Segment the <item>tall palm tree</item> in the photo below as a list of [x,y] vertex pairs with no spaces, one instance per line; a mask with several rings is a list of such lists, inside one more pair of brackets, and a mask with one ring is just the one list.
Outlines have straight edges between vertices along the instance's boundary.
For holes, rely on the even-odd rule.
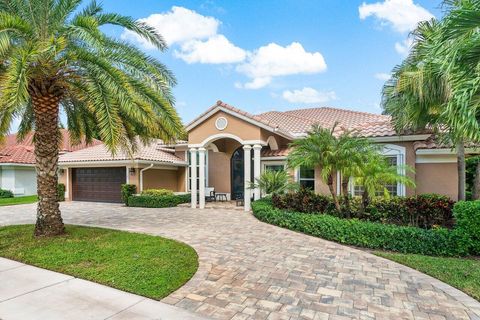
[[448,111],[448,106],[452,104],[456,89],[454,79],[460,75],[458,68],[447,67],[452,58],[451,53],[452,42],[445,39],[445,23],[434,20],[421,22],[412,34],[414,38],[414,44],[411,52],[402,64],[394,68],[391,79],[384,85],[382,96],[382,103],[385,113],[392,116],[397,131],[402,132],[410,130],[416,131],[426,129],[431,129],[444,140],[455,143],[457,152],[458,168],[458,196],[460,200],[465,200],[465,152],[464,148],[465,136],[458,128],[458,123],[452,120],[452,115]]
[[158,138],[170,141],[183,133],[181,122],[173,106],[175,102],[169,88],[176,83],[173,74],[161,63],[143,53],[135,47],[105,35],[100,28],[108,24],[122,27],[134,32],[161,50],[166,48],[164,40],[154,29],[129,17],[106,12],[94,1],[80,10],[81,0],[0,0],[0,135],[5,135],[14,116],[21,118],[19,138],[34,129],[34,137],[38,192],[39,198],[35,231],[36,236],[58,235],[65,232],[56,193],[58,179],[57,170],[59,147],[59,137],[58,130],[60,109],[65,113],[73,141],[78,143],[83,136],[88,143],[94,134],[99,136],[113,154],[119,147],[131,152],[136,148],[136,140],[146,143],[151,138]]
[[341,130],[337,131],[337,123],[330,129],[326,129],[318,125],[314,125],[305,138],[294,140],[291,144],[292,150],[288,156],[288,165],[293,168],[302,166],[314,168],[320,166],[322,180],[327,184],[335,204],[337,211],[341,211],[340,205],[334,184],[336,173],[341,172],[344,176],[344,181],[348,181],[348,179],[354,172],[353,168],[357,168],[365,159],[366,151],[371,147],[366,139],[353,136],[347,131]]

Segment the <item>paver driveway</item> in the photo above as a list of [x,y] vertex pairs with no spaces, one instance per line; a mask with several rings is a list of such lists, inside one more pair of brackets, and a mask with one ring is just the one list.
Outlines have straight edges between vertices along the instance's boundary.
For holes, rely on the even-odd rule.
[[[428,276],[365,252],[261,223],[250,214],[239,211],[214,209],[204,210],[185,208],[156,209],[128,208],[118,205],[74,202],[61,204],[66,223],[88,224],[156,234],[184,241],[195,248],[200,258],[200,269],[190,282],[162,301],[218,319],[430,319],[480,319],[480,304],[462,293]],[[32,222],[35,211],[34,205],[13,206],[0,208],[0,224]]]

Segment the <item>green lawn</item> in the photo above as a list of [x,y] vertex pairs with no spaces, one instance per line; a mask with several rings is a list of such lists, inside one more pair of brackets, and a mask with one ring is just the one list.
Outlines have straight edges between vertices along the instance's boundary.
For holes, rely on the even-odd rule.
[[480,259],[470,258],[452,258],[425,256],[412,254],[407,254],[380,252],[376,251],[376,255],[389,259],[408,266],[438,279],[446,283],[463,291],[472,297],[480,301]]
[[158,300],[166,296],[181,286],[193,276],[198,267],[198,257],[194,249],[185,244],[172,240],[149,235],[100,228],[86,227],[67,225],[65,236],[50,238],[33,238],[33,225],[0,227],[0,256],[85,279]]
[[36,195],[31,195],[33,196],[24,196],[9,198],[0,198],[0,206],[5,206],[21,204],[27,204],[37,202],[37,200],[38,200]]

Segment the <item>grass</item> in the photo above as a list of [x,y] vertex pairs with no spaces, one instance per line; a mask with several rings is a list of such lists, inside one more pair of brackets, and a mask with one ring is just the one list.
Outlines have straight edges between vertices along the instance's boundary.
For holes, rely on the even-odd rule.
[[24,196],[9,198],[0,198],[0,206],[5,206],[23,204],[27,204],[37,202],[38,199],[36,195],[32,195],[30,196]]
[[480,259],[476,258],[458,258],[436,257],[411,254],[407,254],[380,252],[376,251],[374,254],[405,265],[429,275],[442,281],[466,293],[480,302]]
[[30,225],[0,227],[0,256],[88,280],[147,297],[159,300],[177,289],[190,279],[195,273],[198,267],[198,257],[194,249],[187,245],[176,241],[155,236],[108,229],[66,225],[66,235],[52,238],[34,238],[33,233],[34,227]]

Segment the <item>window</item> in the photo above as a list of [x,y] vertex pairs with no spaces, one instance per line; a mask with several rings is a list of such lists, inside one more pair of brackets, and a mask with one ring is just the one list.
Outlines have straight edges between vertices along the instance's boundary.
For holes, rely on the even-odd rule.
[[300,186],[305,188],[308,189],[314,190],[315,183],[315,179],[314,168],[310,168],[302,166],[301,166],[298,171],[298,180],[300,184]]
[[[188,191],[192,190],[191,189],[191,169],[192,171],[191,162],[191,153],[187,150],[188,164],[189,164],[188,169]],[[208,184],[208,152],[209,151],[205,152],[205,185],[207,188]],[[199,154],[198,152],[196,153],[197,157],[196,165],[197,179],[197,189],[198,191],[199,181]]]
[[[398,185],[399,184],[395,183],[393,184],[389,184],[385,185],[385,188],[391,196],[395,196],[400,195],[398,191]],[[362,196],[364,191],[364,189],[362,185],[355,184],[353,187],[353,194],[356,196]],[[396,167],[398,162],[398,157],[394,155],[385,156],[386,159],[389,164]],[[384,190],[380,190],[382,191],[377,191],[376,195],[378,196],[382,196],[384,194]]]

